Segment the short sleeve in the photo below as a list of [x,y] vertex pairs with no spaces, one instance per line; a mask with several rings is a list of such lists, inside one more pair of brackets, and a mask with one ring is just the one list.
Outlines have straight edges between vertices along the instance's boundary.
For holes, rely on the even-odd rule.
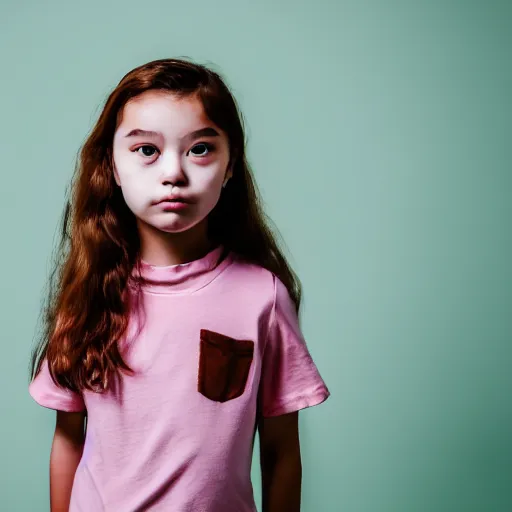
[[40,405],[47,408],[69,412],[79,412],[85,410],[85,404],[81,395],[70,390],[57,386],[53,381],[50,374],[47,359],[45,358],[42,364],[39,372],[29,385],[29,392],[33,399]]
[[274,299],[269,321],[269,328],[263,356],[259,395],[261,414],[265,417],[276,416],[293,412],[322,403],[329,397],[330,393],[311,356],[300,328],[295,306],[287,289],[280,279],[274,275]]

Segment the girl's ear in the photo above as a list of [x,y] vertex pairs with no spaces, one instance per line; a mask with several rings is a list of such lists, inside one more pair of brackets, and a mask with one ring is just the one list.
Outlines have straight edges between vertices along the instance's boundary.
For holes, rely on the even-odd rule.
[[120,186],[121,186],[119,176],[115,167],[114,165],[113,171],[114,177],[117,185]]
[[230,165],[227,169],[222,187],[224,188],[229,180],[232,176],[233,175],[232,166]]
[[227,182],[233,175],[233,169],[235,161],[236,161],[237,155],[236,153],[233,153],[230,158],[226,172],[225,176],[225,180],[223,184],[223,188]]

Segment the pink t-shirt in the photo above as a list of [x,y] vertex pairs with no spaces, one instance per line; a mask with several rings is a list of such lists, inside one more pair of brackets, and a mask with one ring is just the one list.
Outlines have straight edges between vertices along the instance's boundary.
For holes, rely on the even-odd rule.
[[138,511],[207,512],[256,512],[250,473],[258,410],[264,417],[281,415],[322,403],[331,395],[312,359],[300,330],[293,303],[285,286],[275,275],[262,267],[244,262],[232,252],[226,253],[220,245],[200,259],[180,265],[154,267],[143,262],[142,273],[151,282],[145,285],[141,306],[132,312],[128,331],[120,344],[125,360],[136,372],[134,376],[123,375],[121,383],[104,395],[88,391],[77,394],[56,386],[51,379],[46,360],[42,370],[30,384],[29,391],[36,402],[47,408],[68,411],[87,410],[88,416],[84,451],[75,475],[69,512],[133,512]]

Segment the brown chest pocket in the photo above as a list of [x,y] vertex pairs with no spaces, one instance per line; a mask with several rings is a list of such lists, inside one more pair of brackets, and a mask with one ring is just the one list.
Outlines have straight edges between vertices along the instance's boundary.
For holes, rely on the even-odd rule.
[[217,332],[201,329],[200,334],[200,348],[198,378],[198,391],[209,399],[220,402],[225,402],[241,396],[244,392],[253,358],[254,348],[254,342],[250,340],[241,340],[232,338]]

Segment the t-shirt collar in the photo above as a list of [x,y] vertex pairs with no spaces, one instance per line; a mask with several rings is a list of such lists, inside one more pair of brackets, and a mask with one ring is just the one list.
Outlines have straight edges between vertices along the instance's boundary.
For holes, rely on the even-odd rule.
[[[165,266],[153,266],[141,259],[140,264],[140,274],[144,281],[142,284],[144,290],[160,293],[170,293],[188,291],[193,291],[207,284],[228,264],[232,256],[221,243],[200,258],[192,261],[180,264]],[[138,276],[137,267],[136,265],[132,272],[132,276]]]

